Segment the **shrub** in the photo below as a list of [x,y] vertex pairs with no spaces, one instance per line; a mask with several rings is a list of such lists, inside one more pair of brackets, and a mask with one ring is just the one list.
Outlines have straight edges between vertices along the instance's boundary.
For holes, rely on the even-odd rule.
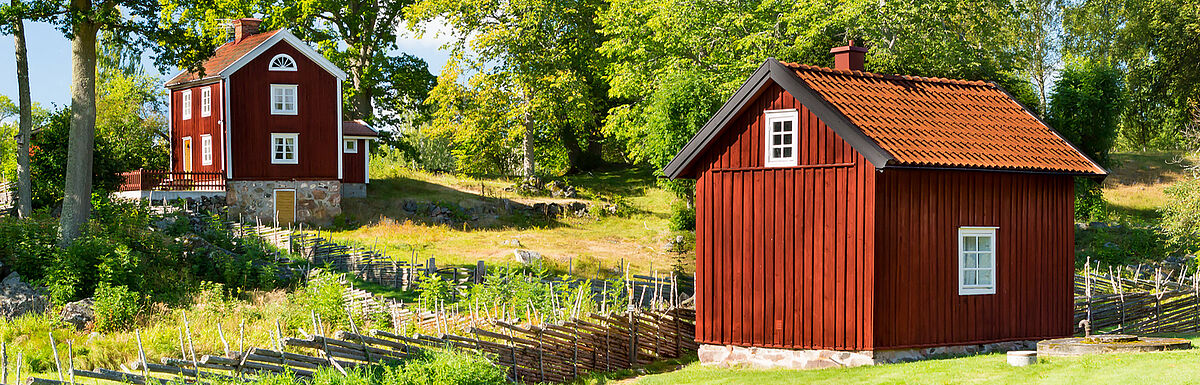
[[94,309],[95,315],[95,330],[102,332],[109,332],[127,330],[133,327],[136,323],[136,318],[140,311],[140,295],[136,292],[131,291],[125,286],[110,286],[106,284],[99,286],[96,290]]
[[1101,183],[1090,179],[1082,178],[1077,178],[1075,184],[1075,219],[1082,221],[1105,221],[1108,217],[1107,203],[1104,199]]
[[346,312],[346,303],[343,297],[344,288],[340,281],[341,275],[324,270],[318,269],[313,271],[307,282],[303,287],[292,294],[294,303],[300,304],[305,312],[299,316],[303,319],[313,313],[320,315],[323,325],[348,327]]
[[505,369],[496,366],[482,356],[452,351],[441,351],[439,352],[428,352],[417,358],[409,361],[402,367],[389,368],[385,374],[384,383],[391,385],[476,385],[507,384]]
[[427,275],[422,274],[419,278],[418,283],[418,287],[420,291],[419,300],[427,309],[436,310],[437,303],[443,303],[451,300],[450,291],[450,283],[443,280],[435,274]]
[[696,214],[695,209],[682,204],[676,204],[672,206],[672,210],[670,218],[670,229],[676,231],[694,231],[696,224]]
[[1164,235],[1176,246],[1192,252],[1200,251],[1200,243],[1197,239],[1197,234],[1200,234],[1200,179],[1194,177],[1181,180],[1165,189],[1167,199],[1165,204],[1160,210],[1162,217],[1161,225]]

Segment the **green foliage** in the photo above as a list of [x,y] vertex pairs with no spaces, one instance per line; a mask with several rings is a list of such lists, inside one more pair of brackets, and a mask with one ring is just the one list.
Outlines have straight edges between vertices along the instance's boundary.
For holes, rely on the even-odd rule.
[[1181,180],[1166,189],[1167,200],[1165,205],[1160,210],[1162,217],[1160,225],[1167,238],[1176,246],[1193,253],[1200,251],[1200,209],[1200,178],[1190,177]]
[[[47,124],[31,140],[31,156],[32,198],[35,209],[59,206],[64,196],[64,183],[66,175],[71,112],[69,108],[62,108],[50,114]],[[117,190],[122,182],[120,173],[138,168],[137,159],[121,158],[114,143],[107,136],[99,135],[95,139],[95,144],[92,157],[93,187],[94,194],[106,196]]]
[[47,215],[43,212],[37,212],[32,218],[24,219],[17,219],[13,217],[0,217],[0,260],[6,267],[10,267],[25,279],[37,279],[46,275],[48,266],[55,260],[58,249],[55,245],[57,238],[57,220]]
[[396,366],[366,367],[348,368],[346,375],[332,368],[323,368],[317,371],[311,382],[303,382],[298,377],[288,374],[266,376],[258,382],[264,385],[298,385],[310,383],[314,385],[507,385],[506,370],[493,364],[484,357],[450,350],[429,350],[420,353]]
[[135,326],[137,317],[141,308],[141,299],[138,293],[131,291],[125,286],[111,286],[104,284],[96,289],[94,306],[95,318],[95,330],[102,332],[109,332],[127,330]]
[[435,274],[431,275],[423,274],[419,276],[418,285],[418,289],[420,293],[418,297],[419,302],[424,305],[426,309],[437,311],[440,305],[451,300],[450,283],[442,279]]
[[1102,165],[1109,164],[1109,152],[1112,148],[1117,136],[1118,120],[1121,112],[1123,87],[1120,72],[1116,69],[1106,65],[1088,64],[1072,65],[1064,70],[1053,88],[1052,99],[1047,116],[1047,122],[1087,155]]
[[677,231],[690,231],[695,230],[696,222],[696,213],[694,208],[678,203],[671,206],[670,229]]
[[1075,202],[1074,207],[1076,220],[1083,221],[1105,221],[1108,217],[1108,205],[1103,196],[1102,184],[1094,180],[1085,178],[1077,178],[1075,182]]
[[1171,254],[1175,249],[1169,246],[1167,240],[1156,228],[1123,223],[1114,225],[1077,231],[1076,240],[1077,251],[1075,260],[1076,266],[1081,267],[1084,262],[1090,259],[1093,263],[1099,262],[1105,265],[1122,266],[1161,261]]
[[342,284],[340,275],[321,269],[317,269],[310,275],[306,284],[301,288],[291,294],[293,302],[301,305],[304,311],[299,317],[306,319],[311,312],[320,316],[323,324],[330,325],[349,326],[346,310],[346,304],[343,294],[344,288]]

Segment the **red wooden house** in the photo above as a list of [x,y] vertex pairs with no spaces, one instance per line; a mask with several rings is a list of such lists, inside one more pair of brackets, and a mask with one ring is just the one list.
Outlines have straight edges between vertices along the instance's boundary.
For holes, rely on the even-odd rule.
[[[361,121],[343,122],[341,82],[347,78],[345,73],[286,29],[258,32],[259,19],[240,19],[232,22],[233,36],[204,63],[203,73],[183,72],[165,83],[170,92],[171,172],[154,177],[154,183],[172,189],[220,186],[215,190],[223,190],[232,216],[266,222],[327,221],[341,212],[341,197],[364,196],[367,178],[368,141],[375,139],[378,133]],[[151,177],[144,171],[138,178],[145,184]]]
[[1073,177],[1104,177],[1107,172],[992,82],[863,73],[864,47],[835,47],[835,69],[767,60],[663,170],[669,178],[696,178],[697,340],[705,344],[700,357],[705,363],[753,362],[792,367],[853,365],[923,357],[932,354],[1015,348],[1031,341],[1073,334]]

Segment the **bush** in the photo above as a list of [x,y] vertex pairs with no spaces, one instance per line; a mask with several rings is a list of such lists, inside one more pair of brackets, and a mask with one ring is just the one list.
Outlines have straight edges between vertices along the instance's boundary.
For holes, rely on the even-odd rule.
[[292,294],[294,303],[301,304],[305,314],[297,315],[301,318],[306,318],[312,313],[319,315],[324,325],[348,327],[346,312],[346,303],[343,296],[344,288],[340,282],[340,275],[324,270],[318,269],[313,272],[308,281],[303,287]]
[[1107,203],[1104,198],[1101,184],[1095,180],[1084,178],[1077,178],[1075,182],[1075,219],[1082,221],[1105,221],[1108,217]]
[[1200,179],[1193,177],[1181,180],[1165,189],[1165,193],[1167,198],[1166,203],[1160,210],[1162,217],[1161,225],[1164,235],[1176,246],[1190,252],[1200,251],[1200,240],[1197,240],[1197,236],[1200,232]]
[[384,382],[389,385],[474,385],[507,384],[505,369],[496,366],[481,356],[451,351],[429,352],[417,358],[409,361],[402,367],[389,368],[386,372]]
[[129,290],[126,286],[110,286],[106,284],[99,286],[96,290],[94,309],[95,315],[95,330],[102,332],[109,332],[127,330],[135,326],[137,316],[140,312],[141,307],[140,294]]
[[676,231],[694,231],[696,226],[696,214],[695,209],[682,204],[676,204],[672,206],[672,210],[670,218],[670,229]]

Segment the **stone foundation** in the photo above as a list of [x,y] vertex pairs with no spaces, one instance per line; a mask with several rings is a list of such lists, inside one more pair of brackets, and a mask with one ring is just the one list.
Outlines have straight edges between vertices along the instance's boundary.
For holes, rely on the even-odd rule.
[[367,184],[363,183],[342,183],[343,197],[348,198],[361,198],[366,197],[367,189]]
[[329,224],[335,216],[341,214],[342,184],[335,180],[309,181],[247,181],[231,180],[226,182],[227,189],[226,198],[228,207],[229,218],[244,221],[254,220],[263,223],[272,223],[274,216],[274,190],[279,189],[294,189],[296,193],[295,217],[297,221],[319,224]]
[[797,350],[770,348],[711,345],[705,344],[700,346],[698,353],[700,362],[705,365],[713,365],[725,367],[744,366],[759,369],[816,369],[840,367],[852,367],[879,364],[914,361],[947,356],[965,355],[1030,349],[1036,345],[1036,341],[1015,341],[987,344],[893,350],[867,351]]

